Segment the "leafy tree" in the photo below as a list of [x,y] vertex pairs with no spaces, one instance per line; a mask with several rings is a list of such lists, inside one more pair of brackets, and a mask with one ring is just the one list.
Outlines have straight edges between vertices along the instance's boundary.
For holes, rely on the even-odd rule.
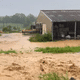
[[5,26],[2,30],[4,31],[2,32],[7,32],[8,30],[7,26],[6,28]]
[[7,27],[9,32],[12,30],[10,25],[8,26]]
[[36,17],[34,15],[30,14],[27,16],[27,20],[28,18],[31,22],[35,22],[36,21]]
[[11,32],[12,30],[12,29],[10,25],[6,27],[5,26],[2,30],[4,31],[2,32],[8,32],[6,31]]
[[22,13],[17,13],[12,16],[7,16],[7,15],[3,17],[0,17],[0,23],[20,23],[24,25],[24,27],[28,27],[29,26],[34,22],[35,22],[37,17],[33,16],[35,15],[30,14],[27,16],[26,16]]
[[11,19],[10,17],[6,15],[7,16],[3,17],[3,21],[4,23],[8,23],[12,20]]

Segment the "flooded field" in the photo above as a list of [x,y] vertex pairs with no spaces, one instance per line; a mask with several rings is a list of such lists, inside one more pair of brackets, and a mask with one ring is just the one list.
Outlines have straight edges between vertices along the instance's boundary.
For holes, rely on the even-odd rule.
[[[57,72],[64,75],[66,74],[66,71],[68,71],[68,74],[69,78],[72,77],[76,78],[76,80],[80,80],[80,53],[73,53],[75,54],[71,53],[55,54],[47,53],[43,54],[42,52],[34,52],[34,49],[37,47],[56,47],[73,46],[80,46],[80,40],[69,40],[53,42],[43,42],[45,43],[41,42],[42,43],[36,42],[29,42],[28,40],[30,36],[31,35],[25,35],[25,36],[20,33],[13,33],[9,34],[2,34],[2,36],[0,36],[0,49],[4,50],[8,50],[12,49],[17,51],[19,53],[15,54],[13,53],[7,54],[3,54],[5,53],[0,54],[0,80],[39,80],[39,76],[40,74],[44,74],[53,72]],[[22,54],[19,52],[22,51]]]

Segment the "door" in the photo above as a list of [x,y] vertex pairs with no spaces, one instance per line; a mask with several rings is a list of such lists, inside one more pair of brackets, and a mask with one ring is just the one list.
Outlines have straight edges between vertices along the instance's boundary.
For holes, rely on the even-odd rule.
[[43,24],[42,29],[42,34],[45,34],[46,32],[46,24]]

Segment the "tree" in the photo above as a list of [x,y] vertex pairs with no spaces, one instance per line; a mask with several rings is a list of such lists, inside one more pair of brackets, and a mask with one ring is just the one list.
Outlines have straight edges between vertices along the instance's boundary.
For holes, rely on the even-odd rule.
[[2,30],[4,31],[2,32],[8,32],[6,31],[11,32],[12,30],[12,29],[10,25],[6,27],[5,26]]
[[2,18],[2,22],[6,23],[10,23],[11,22],[11,18],[10,17],[6,15],[6,16]]
[[32,22],[35,22],[36,21],[36,17],[34,15],[30,14],[26,17]]
[[6,28],[5,26],[2,30],[3,32],[7,32],[8,30],[7,26]]
[[22,13],[17,13],[12,16],[7,16],[7,15],[3,17],[0,17],[0,23],[19,23],[24,25],[24,27],[29,27],[32,23],[36,21],[37,17],[33,16],[35,15],[30,14],[27,16],[26,16]]
[[11,30],[12,30],[10,25],[8,26],[7,27],[9,32],[11,32]]

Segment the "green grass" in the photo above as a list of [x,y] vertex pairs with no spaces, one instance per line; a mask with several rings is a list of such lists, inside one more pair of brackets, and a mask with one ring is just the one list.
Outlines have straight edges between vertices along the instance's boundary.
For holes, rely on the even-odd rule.
[[52,47],[40,48],[37,47],[35,50],[37,52],[50,53],[63,53],[74,52],[72,53],[76,52],[80,52],[80,46],[76,47],[72,47],[66,46],[68,47]]
[[48,74],[41,75],[39,76],[40,80],[69,80],[68,75],[64,76],[60,76],[56,73],[51,73],[53,74],[50,73]]
[[4,54],[14,53],[18,53],[14,50],[10,50],[6,51],[0,50],[0,53],[6,53]]
[[30,37],[29,41],[32,42],[43,42],[52,41],[52,38],[51,33],[48,33],[43,35],[37,34],[33,37]]

